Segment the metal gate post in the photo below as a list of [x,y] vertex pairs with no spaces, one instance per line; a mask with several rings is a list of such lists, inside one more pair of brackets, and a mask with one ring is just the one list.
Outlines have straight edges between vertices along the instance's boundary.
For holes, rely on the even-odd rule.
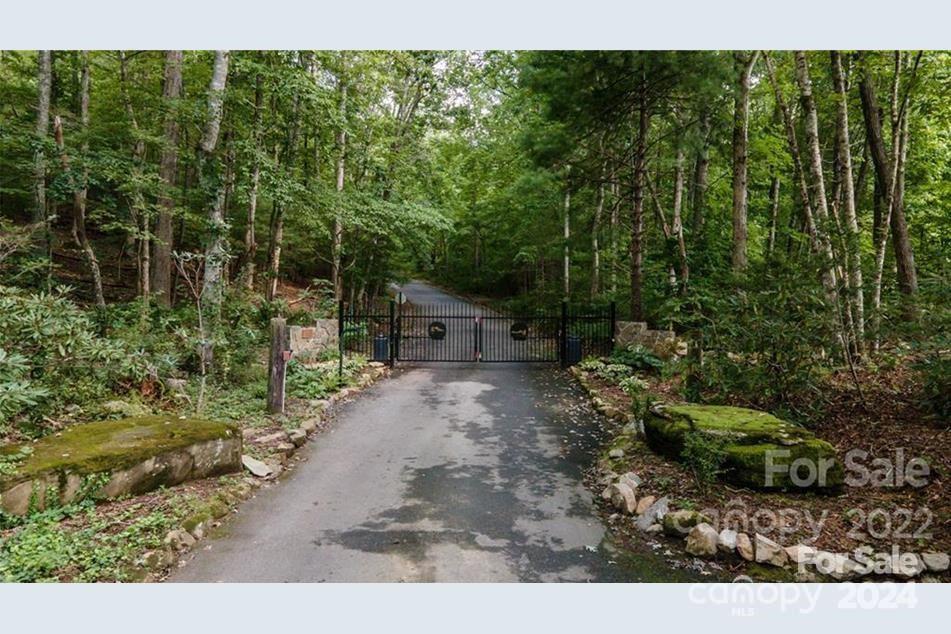
[[344,350],[344,304],[343,300],[339,300],[338,303],[338,377],[342,377]]
[[561,306],[561,318],[560,341],[559,355],[562,368],[567,367],[567,347],[568,325],[568,304],[566,300],[563,300]]
[[389,364],[391,368],[395,365],[396,352],[395,349],[395,343],[396,339],[395,334],[395,301],[390,299],[389,306]]
[[611,352],[613,352],[615,346],[616,328],[616,302],[612,301],[610,305],[610,342]]

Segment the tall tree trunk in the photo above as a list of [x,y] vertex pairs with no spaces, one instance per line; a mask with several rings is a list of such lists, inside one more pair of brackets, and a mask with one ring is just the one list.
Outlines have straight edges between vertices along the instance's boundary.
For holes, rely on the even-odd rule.
[[831,241],[828,236],[830,217],[826,193],[818,128],[818,120],[805,51],[796,51],[795,56],[797,81],[800,89],[801,102],[805,124],[806,141],[809,152],[817,226],[817,238],[820,248],[819,254],[823,261],[822,281],[828,298],[836,316],[836,323],[839,327],[839,339],[846,359],[850,358],[847,342],[847,336],[843,333],[834,264],[835,259]]
[[[285,206],[276,204],[273,209],[269,264],[269,270],[268,289],[266,295],[267,301],[272,301],[277,297],[282,249]],[[290,175],[294,169],[296,152],[301,120],[301,96],[298,91],[293,98],[292,116],[289,125],[288,133],[284,155],[283,168],[286,174]]]
[[[345,184],[345,163],[346,159],[347,125],[346,121],[348,88],[346,79],[343,75],[344,69],[339,80],[339,105],[340,127],[337,133],[336,141],[337,145],[336,188],[338,195],[338,205],[341,204],[341,197]],[[332,262],[331,279],[335,299],[339,301],[343,296],[343,278],[341,268],[343,229],[343,222],[341,210],[337,209],[334,218],[331,250],[332,254]]]
[[145,203],[145,199],[139,184],[142,180],[142,168],[145,152],[145,143],[139,129],[131,98],[128,89],[128,77],[127,58],[123,50],[119,53],[120,69],[120,96],[132,131],[133,141],[132,153],[133,167],[133,183],[129,194],[133,218],[136,224],[136,231],[138,235],[138,264],[137,268],[139,293],[143,301],[142,311],[143,321],[147,315],[151,292],[150,283],[151,227],[149,211]]
[[686,293],[689,280],[689,268],[683,226],[682,214],[684,181],[684,154],[682,148],[678,146],[675,163],[673,207],[671,231],[677,242],[680,273],[680,287],[681,293]]
[[255,100],[253,124],[253,159],[250,179],[249,194],[244,241],[243,267],[240,278],[240,283],[246,290],[250,291],[254,288],[255,266],[255,260],[257,248],[255,226],[261,170],[261,161],[263,125],[263,75],[258,74],[255,83]]
[[695,162],[692,188],[692,232],[694,241],[698,240],[704,224],[704,209],[709,169],[709,148],[710,118],[708,112],[704,112],[700,119],[700,145]]
[[600,144],[602,161],[597,191],[596,202],[591,234],[592,238],[591,246],[592,252],[592,262],[590,296],[592,300],[596,298],[600,291],[601,283],[601,260],[599,235],[605,200],[606,161],[603,157],[603,139]]
[[770,227],[767,244],[766,255],[768,259],[774,254],[777,230],[778,217],[780,197],[780,179],[778,175],[774,174],[771,180],[770,193]]
[[207,233],[204,260],[204,275],[200,294],[203,310],[206,314],[202,346],[203,358],[210,366],[213,350],[212,338],[217,328],[223,292],[223,268],[227,255],[227,227],[224,204],[225,188],[215,154],[222,121],[230,52],[226,50],[216,50],[207,98],[207,116],[198,149],[198,160],[203,192],[207,198]]
[[[916,57],[910,82],[903,98],[899,99],[901,67],[901,53],[896,53],[895,71],[892,88],[892,140],[890,157],[885,144],[880,110],[874,86],[867,70],[863,72],[860,82],[860,94],[869,150],[875,170],[877,190],[879,192],[883,214],[876,214],[878,232],[875,236],[875,264],[872,288],[872,314],[874,337],[872,348],[878,350],[881,316],[881,290],[884,266],[884,259],[890,228],[895,241],[902,240],[901,223],[893,222],[899,195],[899,175],[904,169],[906,137],[903,133],[906,127],[907,109],[921,54]],[[905,262],[898,266],[900,291],[907,297],[905,307],[913,307],[913,296],[917,286],[910,242],[907,247],[895,246],[896,259],[902,258]],[[914,318],[914,309],[906,308],[906,318]],[[904,239],[908,237],[905,226]]]
[[630,316],[633,321],[644,321],[642,292],[643,266],[643,253],[642,246],[645,170],[647,158],[647,138],[650,120],[650,115],[647,109],[647,97],[644,93],[645,89],[642,81],[640,103],[638,110],[638,127],[632,166],[632,192],[630,258]]
[[176,103],[182,92],[182,66],[183,52],[179,50],[170,50],[165,52],[163,100],[166,109],[164,125],[164,142],[160,157],[159,176],[163,182],[163,190],[157,198],[158,215],[154,232],[155,250],[151,274],[151,285],[158,302],[166,307],[171,305],[172,295],[172,266],[171,255],[174,245],[173,223],[174,201],[171,193],[175,187],[175,182],[178,166],[178,154],[179,128],[176,111]]
[[46,166],[45,146],[49,129],[51,91],[52,81],[52,65],[51,50],[39,50],[37,62],[37,115],[34,132],[33,183],[33,210],[32,214],[33,224],[44,224],[43,234],[45,243],[49,279],[52,273],[52,233],[47,211],[46,188]]
[[794,168],[794,178],[798,186],[798,190],[806,233],[809,237],[812,250],[816,252],[820,251],[816,225],[809,194],[809,190],[796,133],[796,127],[789,107],[785,100],[770,56],[764,52],[764,60],[778,107],[781,112],[790,153]]
[[[84,164],[78,175],[72,175],[75,186],[73,193],[73,223],[78,245],[82,250],[91,276],[94,300],[99,309],[105,308],[105,304],[100,267],[91,243],[87,237],[85,217],[86,209],[88,172]],[[80,150],[81,160],[85,160],[89,148],[87,138],[89,122],[89,91],[90,79],[88,51],[80,51],[80,81],[79,114],[82,138]],[[54,134],[64,172],[71,174],[71,163],[65,147],[64,133],[61,119],[57,115],[54,119]]]
[[620,201],[619,192],[619,186],[614,175],[612,175],[611,190],[610,244],[610,285],[612,298],[616,297],[617,291],[618,254],[618,233]]
[[850,297],[848,298],[854,331],[855,352],[860,357],[864,352],[864,309],[860,233],[857,217],[849,130],[848,109],[848,98],[845,78],[839,51],[831,51],[831,61],[835,88],[837,95],[837,141],[839,165],[841,172],[840,181],[842,189],[842,211],[844,216],[846,237],[845,243],[846,253],[846,266],[848,275]]
[[752,69],[758,56],[758,52],[747,55],[738,52],[734,54],[734,69],[737,77],[734,95],[733,148],[733,210],[732,215],[733,227],[732,266],[735,271],[743,271],[748,264],[747,249],[748,232],[747,219],[747,189],[747,154],[748,142],[750,77]]
[[570,298],[570,250],[569,246],[570,236],[570,206],[571,196],[570,165],[566,170],[564,202],[563,219],[563,296],[566,301]]

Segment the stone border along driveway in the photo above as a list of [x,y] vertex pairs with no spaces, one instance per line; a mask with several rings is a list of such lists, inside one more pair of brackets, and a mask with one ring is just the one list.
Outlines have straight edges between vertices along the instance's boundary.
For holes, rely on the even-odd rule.
[[236,485],[220,490],[201,507],[186,518],[180,527],[172,530],[165,536],[163,548],[145,552],[136,563],[142,572],[141,581],[152,582],[164,580],[169,570],[201,540],[208,536],[212,529],[220,526],[240,503],[254,496],[254,489],[268,486],[291,468],[286,465],[297,450],[317,435],[337,404],[358,393],[378,380],[389,375],[389,368],[378,362],[369,362],[361,374],[358,385],[345,388],[324,399],[309,401],[307,414],[299,427],[288,432],[283,430],[274,432],[247,427],[242,432],[246,449],[250,445],[269,453],[263,461],[244,453],[242,460],[247,476]]
[[[926,552],[919,554],[905,552],[898,556],[888,553],[877,553],[869,546],[864,552],[866,559],[860,563],[847,554],[822,551],[806,544],[796,544],[785,547],[758,533],[751,535],[725,528],[718,532],[712,525],[712,520],[700,512],[692,510],[669,511],[672,500],[667,496],[658,499],[651,495],[638,498],[637,491],[643,480],[639,475],[629,472],[619,475],[612,470],[610,461],[624,458],[623,448],[612,448],[598,464],[598,485],[605,487],[598,494],[620,514],[632,516],[638,529],[648,536],[663,535],[681,541],[684,555],[707,559],[720,555],[730,557],[734,563],[754,563],[774,567],[789,580],[804,582],[827,581],[852,581],[871,575],[878,579],[886,577],[901,580],[912,580],[925,574],[936,575],[930,580],[945,581],[949,572],[949,553]],[[596,411],[623,426],[617,435],[644,436],[643,423],[632,413],[625,412],[608,402],[580,368],[572,367],[571,372],[589,395]]]

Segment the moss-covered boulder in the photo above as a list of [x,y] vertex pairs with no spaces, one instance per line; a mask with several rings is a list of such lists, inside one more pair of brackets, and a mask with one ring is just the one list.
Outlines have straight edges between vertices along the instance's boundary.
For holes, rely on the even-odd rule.
[[214,421],[166,416],[143,416],[78,425],[25,446],[15,445],[0,448],[0,456],[24,456],[15,465],[13,473],[0,477],[0,507],[4,512],[19,515],[57,503],[67,503],[85,495],[101,498],[112,498],[128,494],[137,494],[195,479],[239,471],[241,467],[242,439],[240,431],[233,425]]
[[680,460],[689,434],[700,433],[710,438],[712,444],[723,452],[721,477],[738,484],[755,488],[797,489],[832,489],[840,487],[843,481],[843,470],[831,444],[816,437],[811,431],[761,411],[737,407],[700,405],[654,406],[645,420],[645,433],[648,444],[655,452]]

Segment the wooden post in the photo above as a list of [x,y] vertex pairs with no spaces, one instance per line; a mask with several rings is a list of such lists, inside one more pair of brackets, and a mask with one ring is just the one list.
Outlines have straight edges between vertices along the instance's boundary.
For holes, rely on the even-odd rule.
[[271,318],[271,340],[269,362],[269,375],[267,400],[269,413],[284,413],[286,367],[290,354],[288,342],[288,332],[285,318]]

